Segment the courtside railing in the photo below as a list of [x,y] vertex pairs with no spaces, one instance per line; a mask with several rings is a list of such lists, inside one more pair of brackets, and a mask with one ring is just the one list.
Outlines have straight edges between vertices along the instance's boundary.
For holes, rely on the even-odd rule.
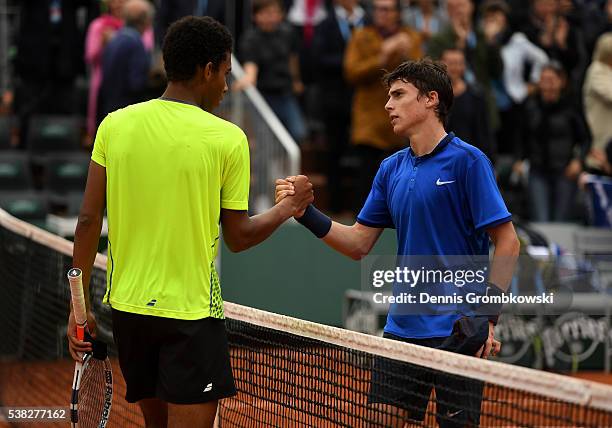
[[[251,161],[250,211],[254,214],[262,212],[274,204],[274,182],[277,178],[281,178],[299,173],[301,156],[299,147],[255,87],[250,87],[242,91],[235,91],[229,90],[218,110],[219,115],[241,127],[248,137],[250,149]],[[232,55],[232,81],[238,80],[244,76],[244,71],[236,58]]]

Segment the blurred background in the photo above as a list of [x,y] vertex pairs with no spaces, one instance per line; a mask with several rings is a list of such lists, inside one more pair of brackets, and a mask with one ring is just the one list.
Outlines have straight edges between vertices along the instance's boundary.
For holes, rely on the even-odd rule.
[[[147,3],[122,0],[0,0],[0,207],[15,216],[68,238],[73,234],[96,130],[105,114],[126,105],[160,96],[166,86],[160,47],[169,24],[185,15],[210,15],[226,25],[234,35],[235,47],[229,93],[216,113],[240,125],[248,135],[251,149],[251,210],[253,215],[273,205],[274,179],[301,172],[312,178],[317,206],[341,222],[353,222],[368,193],[380,160],[409,144],[393,135],[384,107],[386,92],[380,77],[405,60],[428,56],[446,62],[456,98],[446,128],[487,154],[494,165],[500,188],[517,226],[528,265],[514,285],[518,293],[555,289],[562,280],[583,297],[574,317],[511,317],[498,328],[508,346],[506,360],[526,365],[567,369],[610,368],[611,348],[609,291],[612,247],[612,37],[612,0],[284,0],[158,0]],[[219,261],[224,295],[227,300],[312,320],[378,334],[384,321],[361,291],[360,265],[334,253],[291,222],[263,244],[245,254],[231,254],[224,248]],[[394,231],[386,231],[373,253],[396,254]],[[129,34],[141,38],[138,53],[123,48]]]

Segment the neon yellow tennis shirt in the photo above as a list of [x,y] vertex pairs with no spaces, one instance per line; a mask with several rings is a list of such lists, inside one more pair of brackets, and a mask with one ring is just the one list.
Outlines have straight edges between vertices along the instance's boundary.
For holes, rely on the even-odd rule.
[[193,105],[174,101],[156,99],[124,108],[108,115],[98,129],[92,156],[93,161],[106,168],[107,186],[106,194],[109,231],[109,247],[107,271],[107,287],[104,301],[117,310],[148,315],[189,320],[208,317],[223,318],[223,305],[219,282],[214,263],[219,244],[220,209],[247,210],[250,172],[248,143],[245,135],[240,128]]

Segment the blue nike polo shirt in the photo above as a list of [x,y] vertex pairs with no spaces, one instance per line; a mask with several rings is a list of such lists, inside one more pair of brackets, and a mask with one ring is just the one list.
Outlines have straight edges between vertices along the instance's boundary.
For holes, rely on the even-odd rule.
[[[489,251],[489,239],[486,229],[511,220],[511,215],[505,205],[497,185],[491,162],[479,149],[464,142],[451,132],[428,155],[416,156],[410,148],[404,149],[385,159],[378,170],[369,195],[356,221],[370,227],[396,229],[399,256],[436,255],[487,255]],[[453,323],[459,318],[460,314],[442,315],[400,315],[391,304],[384,332],[407,338],[445,337],[451,335]]]

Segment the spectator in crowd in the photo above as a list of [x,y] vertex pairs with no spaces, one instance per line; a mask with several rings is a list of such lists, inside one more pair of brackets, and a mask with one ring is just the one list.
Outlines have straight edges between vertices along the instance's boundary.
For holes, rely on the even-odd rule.
[[447,72],[451,80],[454,97],[454,101],[447,122],[446,129],[455,133],[455,135],[464,141],[469,141],[473,146],[477,147],[486,154],[489,159],[493,161],[495,154],[494,141],[491,135],[488,123],[486,100],[482,91],[475,85],[466,83],[463,77],[465,70],[465,57],[462,50],[455,48],[450,48],[443,51],[441,59],[447,66]]
[[312,55],[316,70],[315,81],[319,86],[320,93],[325,95],[319,100],[319,106],[325,129],[326,142],[329,155],[327,165],[327,181],[330,192],[331,209],[334,213],[342,210],[343,193],[341,186],[342,177],[341,170],[341,159],[348,145],[350,134],[352,88],[346,83],[343,73],[343,62],[346,46],[352,36],[354,30],[362,27],[364,23],[365,11],[358,4],[357,0],[334,0],[327,16],[315,30],[312,48]]
[[403,8],[402,13],[402,21],[405,25],[418,30],[421,34],[423,42],[422,47],[423,52],[427,50],[427,43],[430,38],[440,32],[446,24],[447,18],[444,9],[439,6],[437,0],[416,0],[413,4]]
[[327,17],[327,9],[325,6],[325,0],[293,0],[288,10],[287,17],[288,22],[293,26],[299,43],[298,44],[299,48],[298,52],[300,68],[302,79],[306,85],[312,82],[314,75],[313,58],[311,49],[315,31],[315,28]]
[[103,76],[100,88],[98,110],[98,124],[109,113],[118,109],[144,100],[150,66],[150,57],[145,48],[142,38],[143,33],[151,26],[153,17],[153,7],[147,0],[128,0],[125,4],[123,9],[124,27],[120,29],[107,45],[103,54]]
[[155,38],[157,46],[161,46],[163,39],[170,24],[179,19],[185,16],[191,15],[200,16],[210,16],[223,24],[225,21],[226,9],[225,0],[162,0],[155,2],[158,7],[155,20]]
[[[87,111],[87,133],[90,139],[95,136],[96,128],[97,106],[98,94],[102,80],[102,60],[104,49],[108,43],[119,29],[123,28],[123,21],[122,16],[125,0],[105,0],[107,12],[92,21],[88,28],[85,45],[85,62],[90,66],[90,76],[89,91]],[[142,41],[149,52],[153,49],[153,33],[150,27],[142,36]]]
[[397,0],[373,0],[373,23],[355,31],[347,46],[344,62],[344,70],[346,79],[354,88],[352,112],[351,139],[353,144],[357,145],[356,153],[359,157],[361,170],[354,209],[360,208],[369,193],[372,181],[382,160],[405,145],[400,137],[394,134],[387,113],[383,107],[388,99],[387,89],[380,83],[385,69],[390,70],[409,59],[417,59],[421,58],[421,37],[417,31],[401,25],[399,4]]
[[87,132],[91,139],[95,135],[96,127],[96,113],[98,97],[98,93],[102,80],[102,56],[104,48],[117,31],[123,26],[122,13],[125,0],[109,0],[105,2],[107,7],[107,12],[92,21],[88,29],[85,44],[85,60],[90,68],[90,76],[89,91],[87,113]]
[[503,67],[497,36],[501,30],[499,23],[492,21],[485,21],[482,29],[476,28],[473,22],[474,5],[472,0],[447,0],[447,11],[450,23],[437,35],[430,40],[428,54],[439,60],[444,49],[457,48],[464,51],[467,66],[465,78],[468,83],[478,82],[485,94],[487,101],[487,107],[491,129],[495,132],[499,125],[499,118],[492,89],[492,80],[502,77]]
[[590,128],[592,137],[592,146],[586,161],[586,166],[595,173],[604,173],[610,175],[609,164],[605,152],[612,142],[612,32],[603,34],[598,40],[593,55],[593,60],[587,71],[585,82],[583,88],[583,93],[586,118]]
[[510,28],[508,20],[509,8],[503,0],[486,0],[481,8],[484,27],[493,26],[501,28],[496,40],[501,47],[501,54],[503,62],[503,74],[502,79],[496,79],[493,83],[495,91],[497,108],[500,114],[500,127],[497,132],[496,139],[498,154],[514,155],[520,142],[517,124],[521,121],[523,114],[523,104],[528,95],[534,92],[540,77],[541,68],[549,61],[545,52],[534,44],[521,32],[515,32]]
[[77,12],[80,7],[89,5],[89,1],[81,0],[66,1],[30,0],[26,2],[20,2],[19,29],[16,39],[17,54],[14,63],[16,76],[15,103],[15,112],[19,118],[20,132],[20,141],[25,142],[30,117],[34,114],[77,114],[76,103],[75,79],[83,67],[81,39],[81,30]]
[[580,47],[578,30],[574,27],[570,27],[567,18],[561,13],[558,0],[533,0],[532,5],[531,14],[529,20],[525,25],[524,31],[529,40],[544,50],[550,59],[558,61],[563,65],[564,69],[568,76],[572,76],[574,71],[579,64],[580,58]]
[[[543,66],[538,87],[539,93],[529,98],[526,104],[523,125],[523,144],[520,158],[529,161],[528,183],[530,206],[532,210],[532,220],[541,222],[554,221],[567,221],[571,219],[571,211],[576,191],[576,179],[582,170],[581,161],[588,143],[588,132],[581,116],[574,104],[563,94],[566,83],[566,74],[561,64],[555,61]],[[524,162],[518,164],[515,170],[526,173]]]
[[612,32],[612,0],[607,0],[603,5],[603,10],[599,2],[593,2],[589,3],[590,9],[585,13],[585,17],[583,29],[585,36],[586,49],[589,56],[592,56],[596,42],[601,35],[607,32]]
[[274,112],[279,118],[296,142],[301,143],[306,136],[306,129],[300,108],[296,96],[302,93],[304,88],[299,72],[298,49],[298,43],[292,28],[284,20],[282,5],[279,0],[253,0],[253,14],[255,27],[247,31],[242,38],[239,51],[245,72],[245,76],[234,84],[234,90],[240,90],[255,84]]

